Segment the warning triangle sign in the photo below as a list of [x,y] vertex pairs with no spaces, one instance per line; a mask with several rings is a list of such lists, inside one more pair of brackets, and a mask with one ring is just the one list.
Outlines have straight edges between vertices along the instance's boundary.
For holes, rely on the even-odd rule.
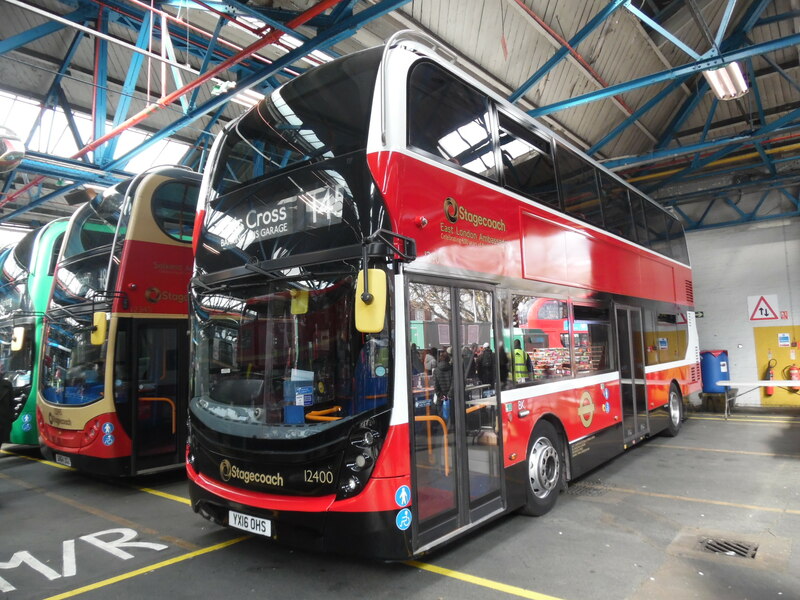
[[764,296],[761,296],[756,303],[755,307],[750,317],[750,321],[771,320],[778,320],[779,318],[775,310],[770,305]]

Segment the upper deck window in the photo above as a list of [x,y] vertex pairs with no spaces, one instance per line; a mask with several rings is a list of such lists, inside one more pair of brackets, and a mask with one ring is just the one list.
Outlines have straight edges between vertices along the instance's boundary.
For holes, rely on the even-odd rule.
[[172,239],[182,242],[191,242],[197,200],[199,189],[198,183],[173,181],[165,183],[158,187],[155,192],[152,201],[153,216],[160,229]]
[[129,211],[123,213],[123,205],[131,180],[126,180],[104,191],[78,209],[79,216],[75,217],[63,250],[63,260],[68,260],[85,252],[92,251],[112,244],[118,225],[120,230],[118,235],[120,240],[124,237],[127,226]]
[[671,214],[667,213],[667,229],[670,242],[670,248],[671,256],[676,260],[685,264],[689,264],[688,248],[686,243],[685,234],[681,222]]
[[499,116],[500,146],[504,184],[506,188],[511,189],[559,211],[560,205],[557,188],[555,170],[549,142],[500,112]]
[[670,256],[670,249],[669,238],[667,230],[667,215],[661,208],[650,202],[644,201],[645,220],[650,248],[657,252]]
[[408,85],[408,141],[409,145],[483,177],[497,180],[495,155],[490,122],[489,101],[486,96],[476,91],[440,67],[430,62],[422,62],[412,68]]
[[213,170],[212,185],[215,194],[223,194],[247,183],[273,175],[278,171],[341,156],[347,153],[365,148],[374,89],[383,48],[377,48],[347,56],[309,71],[272,92],[229,128]]
[[561,144],[557,149],[557,159],[565,210],[568,214],[604,229],[603,213],[600,198],[598,193],[594,167],[587,161]]
[[627,187],[616,179],[605,173],[600,172],[600,186],[603,202],[604,219],[607,230],[612,233],[632,241],[636,241],[635,229]]

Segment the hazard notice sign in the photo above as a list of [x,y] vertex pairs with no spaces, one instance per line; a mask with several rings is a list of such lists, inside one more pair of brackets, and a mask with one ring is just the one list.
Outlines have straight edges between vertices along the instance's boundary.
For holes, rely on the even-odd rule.
[[766,321],[779,320],[778,295],[763,295],[761,296],[748,296],[748,312],[750,321]]

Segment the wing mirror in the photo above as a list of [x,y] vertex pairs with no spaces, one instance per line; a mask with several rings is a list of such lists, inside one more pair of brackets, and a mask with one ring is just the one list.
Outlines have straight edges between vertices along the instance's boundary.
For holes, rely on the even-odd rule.
[[95,312],[93,315],[93,325],[90,338],[91,345],[101,345],[105,342],[107,334],[107,325],[108,313],[104,312]]
[[387,292],[387,279],[386,272],[380,269],[364,269],[359,272],[356,289],[355,308],[355,324],[358,331],[364,333],[377,333],[383,330],[386,316]]
[[296,315],[302,315],[308,313],[309,292],[308,290],[298,289],[290,290],[291,304],[291,314]]
[[21,350],[23,346],[24,342],[25,332],[25,328],[21,326],[15,326],[13,330],[10,347],[12,352],[17,352]]

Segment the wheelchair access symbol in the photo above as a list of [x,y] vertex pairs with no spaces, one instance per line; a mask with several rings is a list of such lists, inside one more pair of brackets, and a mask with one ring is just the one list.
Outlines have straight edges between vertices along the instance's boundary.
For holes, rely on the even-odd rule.
[[412,521],[412,515],[411,511],[407,508],[402,508],[398,513],[396,517],[396,524],[398,528],[403,531],[407,530],[410,526]]

